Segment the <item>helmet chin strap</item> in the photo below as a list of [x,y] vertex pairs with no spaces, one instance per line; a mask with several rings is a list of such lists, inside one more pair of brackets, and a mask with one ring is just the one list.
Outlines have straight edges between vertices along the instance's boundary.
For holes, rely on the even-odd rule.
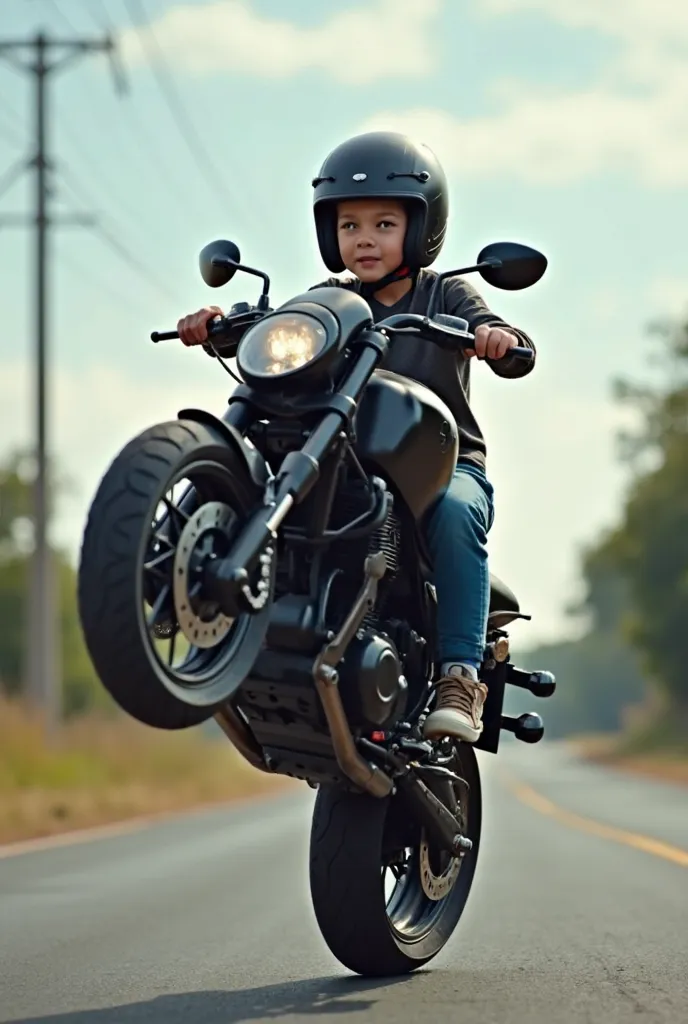
[[394,270],[390,272],[382,278],[373,282],[361,282],[359,292],[364,299],[370,299],[378,292],[389,285],[405,279],[415,277],[416,271],[412,270],[407,264],[402,264]]

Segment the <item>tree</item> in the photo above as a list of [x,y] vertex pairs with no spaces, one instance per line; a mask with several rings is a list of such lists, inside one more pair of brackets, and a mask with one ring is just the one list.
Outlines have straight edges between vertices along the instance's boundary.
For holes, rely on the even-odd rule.
[[640,654],[645,671],[675,709],[688,719],[688,325],[662,324],[654,329],[663,342],[663,379],[658,385],[641,387],[623,382],[617,385],[618,398],[637,409],[639,426],[636,434],[623,437],[625,454],[636,471],[619,526],[602,541],[599,554],[624,577],[628,588],[628,609],[625,619],[626,634]]
[[[617,732],[623,729],[628,709],[643,702],[647,689],[637,657],[623,633],[623,624],[628,605],[628,587],[604,549],[598,545],[589,547],[582,560],[584,595],[580,603],[569,607],[569,615],[587,619],[585,633],[578,639],[548,644],[523,653],[515,653],[514,660],[531,670],[546,669],[553,671],[558,681],[557,690],[545,708],[547,735],[554,738],[574,733],[601,732]],[[523,696],[509,691],[507,712],[512,714],[523,710]]]
[[667,708],[646,730],[646,741],[666,745],[670,730],[680,733],[688,722],[688,324],[659,323],[649,329],[661,344],[652,351],[648,376],[654,383],[615,382],[615,396],[635,412],[636,429],[620,436],[620,454],[631,470],[631,482],[618,525],[589,548],[581,562],[586,594],[581,607],[572,611],[587,614],[589,627],[582,639],[538,649],[528,656],[529,667],[537,667],[536,660],[560,675],[560,688],[551,702],[554,734],[590,728],[620,728],[626,706],[641,701],[644,690],[662,695]]
[[[20,453],[14,453],[0,469],[0,623],[0,691],[12,696],[22,694],[28,626],[27,618],[28,588],[32,542],[31,520],[33,463]],[[112,707],[111,700],[95,675],[81,633],[76,600],[76,574],[65,555],[56,551],[60,607],[60,640],[63,687],[62,703],[65,714],[73,714],[94,706]],[[67,485],[63,478],[57,481],[53,498]]]

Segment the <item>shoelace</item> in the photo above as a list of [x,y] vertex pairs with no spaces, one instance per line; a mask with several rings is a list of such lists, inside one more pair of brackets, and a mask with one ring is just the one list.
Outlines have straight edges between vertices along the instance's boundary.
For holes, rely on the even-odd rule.
[[438,709],[454,708],[465,713],[471,718],[473,714],[474,692],[470,683],[449,678],[441,681],[438,690]]

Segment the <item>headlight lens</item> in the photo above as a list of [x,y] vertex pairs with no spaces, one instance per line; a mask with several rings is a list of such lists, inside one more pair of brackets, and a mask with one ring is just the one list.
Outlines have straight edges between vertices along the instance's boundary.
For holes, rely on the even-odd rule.
[[310,363],[318,357],[327,346],[328,337],[326,329],[313,317],[300,312],[271,317],[255,325],[245,337],[238,353],[239,368],[252,375],[275,377],[292,372]]

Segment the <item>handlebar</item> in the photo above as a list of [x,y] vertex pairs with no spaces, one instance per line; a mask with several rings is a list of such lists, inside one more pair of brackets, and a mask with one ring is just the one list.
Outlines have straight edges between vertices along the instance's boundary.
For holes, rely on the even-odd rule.
[[[236,319],[232,317],[224,317],[218,320],[214,318],[208,322],[207,327],[208,337],[211,338],[222,335],[227,331],[229,321]],[[156,343],[167,340],[178,339],[180,334],[176,331],[158,332],[152,332],[150,336],[152,341]]]
[[[476,337],[468,329],[468,323],[465,319],[446,314],[437,314],[432,318],[418,314],[395,314],[375,325],[379,329],[388,329],[393,332],[406,330],[410,328],[421,329],[426,336],[440,347],[450,350],[461,348],[471,348]],[[533,350],[524,346],[515,346],[507,351],[505,358],[513,357],[527,361],[532,361],[534,354]]]
[[[468,323],[465,319],[447,314],[437,314],[432,318],[423,315],[406,313],[393,315],[374,325],[375,329],[396,332],[422,331],[430,341],[445,349],[456,351],[460,348],[471,348],[475,339],[473,334],[468,330]],[[246,328],[264,316],[266,311],[261,311],[247,303],[240,303],[233,307],[229,314],[219,319],[211,318],[207,325],[208,339],[218,338],[229,338],[232,331],[242,327]],[[534,357],[533,349],[516,345],[507,352],[506,356],[531,362]],[[154,343],[179,337],[178,331],[153,332],[150,337]],[[235,335],[236,343],[241,338]]]

